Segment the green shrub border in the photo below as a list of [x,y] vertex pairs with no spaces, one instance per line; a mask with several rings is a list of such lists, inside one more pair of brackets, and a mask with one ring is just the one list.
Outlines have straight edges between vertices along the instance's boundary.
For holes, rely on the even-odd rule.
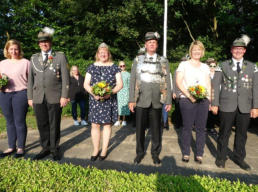
[[199,191],[197,192],[206,191],[214,192],[221,191],[249,191],[253,192],[258,191],[258,185],[248,185],[239,181],[232,182],[226,179],[212,178],[208,176],[201,176],[195,175],[187,177],[162,174],[153,174],[147,175],[143,174],[120,172],[113,170],[102,170],[92,167],[83,168],[83,167],[70,164],[61,164],[47,160],[48,161],[35,161],[20,159],[9,158],[0,159],[0,191],[80,191],[117,191],[121,192],[130,191],[142,191],[146,192],[151,191],[172,191],[170,192],[179,191]]

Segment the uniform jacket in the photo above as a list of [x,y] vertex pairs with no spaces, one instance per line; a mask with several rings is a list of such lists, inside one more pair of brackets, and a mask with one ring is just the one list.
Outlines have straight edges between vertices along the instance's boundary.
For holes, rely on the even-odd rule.
[[[144,108],[148,108],[152,105],[153,108],[161,108],[163,104],[160,102],[161,98],[160,84],[158,83],[150,83],[142,82],[140,83],[139,92],[139,96],[136,100],[135,91],[135,86],[136,82],[137,70],[138,59],[136,58],[133,63],[132,69],[131,72],[130,86],[129,97],[129,102],[134,103],[136,102],[136,106]],[[165,102],[164,104],[171,104],[172,99],[171,98],[171,88],[170,71],[169,67],[168,62],[165,58],[158,56],[157,55],[157,60],[161,58],[166,60],[166,76],[165,83],[166,81],[167,92]]]
[[258,108],[258,70],[255,64],[244,60],[243,63],[242,68],[239,74],[234,67],[233,60],[227,60],[220,65],[217,69],[213,81],[213,86],[214,96],[212,99],[212,106],[219,106],[220,111],[227,112],[232,112],[239,108],[240,112],[245,113],[249,113],[252,108]]
[[44,96],[48,103],[53,104],[59,103],[61,97],[68,98],[69,84],[69,80],[68,63],[64,53],[52,51],[52,57],[45,65],[43,62],[42,53],[37,53],[32,55],[30,68],[28,80],[28,100],[32,99],[34,104],[39,104],[43,102]]

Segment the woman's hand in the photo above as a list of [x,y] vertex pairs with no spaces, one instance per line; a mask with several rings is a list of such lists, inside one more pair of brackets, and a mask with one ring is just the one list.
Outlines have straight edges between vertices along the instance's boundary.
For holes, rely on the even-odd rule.
[[94,95],[93,96],[95,100],[100,100],[102,98],[100,96]]
[[111,95],[109,94],[107,95],[106,95],[103,97],[102,98],[106,100],[107,99],[109,99]]
[[196,99],[192,96],[191,95],[188,97],[191,102],[194,103],[196,102]]

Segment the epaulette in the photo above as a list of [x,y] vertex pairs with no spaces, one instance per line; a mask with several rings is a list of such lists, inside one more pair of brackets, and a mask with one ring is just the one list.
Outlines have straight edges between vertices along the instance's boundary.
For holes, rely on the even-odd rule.
[[160,61],[163,62],[167,62],[167,58],[163,56],[160,56]]
[[138,64],[139,61],[143,61],[145,57],[145,55],[138,55],[138,57],[137,55],[135,59]]
[[258,68],[256,64],[253,65],[255,65],[254,69],[254,73],[258,72]]
[[32,55],[31,58],[35,57],[39,57],[40,55],[40,53],[36,53]]
[[222,70],[220,65],[219,65],[215,68],[215,72],[221,72]]

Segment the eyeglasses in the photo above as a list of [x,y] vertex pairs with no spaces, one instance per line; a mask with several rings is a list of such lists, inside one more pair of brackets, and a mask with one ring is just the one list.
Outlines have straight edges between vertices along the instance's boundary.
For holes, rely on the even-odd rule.
[[212,65],[212,64],[208,67],[212,68],[216,68],[216,65]]
[[125,65],[121,65],[118,67],[122,68],[126,66]]

